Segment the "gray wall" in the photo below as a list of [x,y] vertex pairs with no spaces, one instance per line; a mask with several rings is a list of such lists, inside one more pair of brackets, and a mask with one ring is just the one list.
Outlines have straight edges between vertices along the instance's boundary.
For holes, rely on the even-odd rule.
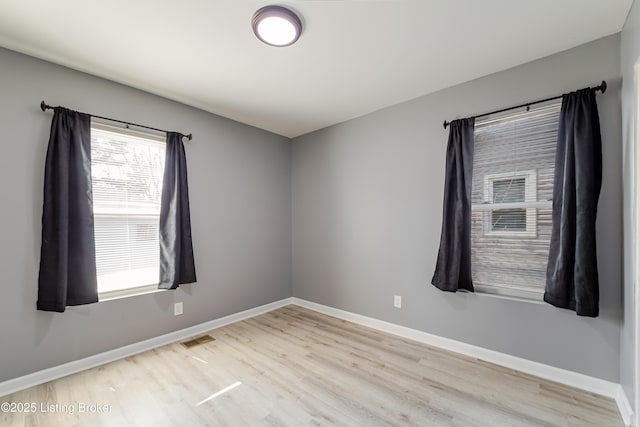
[[[621,311],[621,186],[620,35],[614,35],[577,48],[432,94],[294,139],[292,180],[293,240],[293,295],[297,297],[562,368],[618,382]],[[601,316],[595,319],[578,317],[572,312],[547,305],[509,300],[483,295],[442,293],[429,284],[434,268],[440,234],[446,141],[448,133],[441,128],[443,120],[472,115],[597,84],[604,79],[610,84],[607,93],[598,97],[603,135],[604,177],[598,222],[598,249],[601,286]],[[403,296],[403,309],[392,308],[394,293]]]
[[[639,171],[634,168],[634,160],[638,147],[634,140],[634,126],[636,118],[635,104],[636,100],[634,77],[634,65],[640,63],[640,2],[635,1],[629,14],[621,35],[621,66],[623,79],[622,90],[622,122],[624,194],[624,228],[625,232],[624,251],[624,289],[623,293],[624,309],[624,317],[621,335],[621,366],[620,381],[632,405],[634,404],[633,380],[635,371],[634,361],[639,355],[635,355],[634,322],[634,315],[640,308],[634,304],[634,287],[637,291],[639,285],[636,281],[638,265],[637,253],[633,259],[632,247],[634,238],[638,238],[638,231],[633,225],[633,202]],[[635,407],[635,412],[639,416],[640,407]],[[635,422],[640,424],[640,415]]]
[[[0,283],[0,381],[12,378],[183,328],[291,296],[291,217],[290,204],[291,140],[133,89],[0,48],[0,120],[2,124],[2,154],[0,158],[0,192],[3,207],[0,211],[0,269],[2,276]],[[37,287],[41,224],[44,161],[52,113],[39,111],[39,102],[43,99],[54,105],[62,105],[82,111],[194,134],[194,140],[186,144],[190,189],[192,224],[198,283],[184,286],[177,290],[70,308],[63,314],[36,311]],[[184,315],[173,317],[173,302],[184,301]]]

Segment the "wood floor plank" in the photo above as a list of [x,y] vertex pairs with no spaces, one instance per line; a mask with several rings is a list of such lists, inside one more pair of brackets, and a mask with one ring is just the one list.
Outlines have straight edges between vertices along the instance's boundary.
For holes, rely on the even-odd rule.
[[[210,331],[215,340],[187,349],[177,343],[143,353],[0,398],[0,402],[35,402],[39,409],[34,413],[0,413],[0,426],[322,426],[512,426],[623,426],[613,400],[482,361],[394,336],[296,306],[288,306],[263,315]],[[80,404],[108,405],[108,412],[80,411]]]

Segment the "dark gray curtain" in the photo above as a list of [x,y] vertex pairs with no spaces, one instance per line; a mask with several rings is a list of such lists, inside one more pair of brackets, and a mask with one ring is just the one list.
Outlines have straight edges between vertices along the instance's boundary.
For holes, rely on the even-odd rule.
[[595,222],[602,179],[601,133],[595,91],[591,89],[584,89],[563,96],[559,125],[558,144],[556,153],[552,221],[552,232],[544,300],[555,306],[576,311],[577,315],[594,317],[598,316],[599,289],[596,250]]
[[98,301],[97,288],[91,175],[90,116],[59,107],[55,107],[53,116],[45,166],[44,199],[42,221],[42,236],[37,305],[37,310],[64,312],[67,306],[94,303]]
[[473,292],[471,272],[471,199],[474,145],[474,130],[475,118],[451,121],[446,158],[446,167],[442,227],[439,251],[435,271],[431,283],[441,290],[454,292],[460,289],[464,289]]
[[196,277],[192,243],[187,175],[186,158],[181,134],[173,132],[167,133],[165,168],[161,201],[160,226],[160,276],[159,289],[175,289],[181,284],[192,283],[196,281]]

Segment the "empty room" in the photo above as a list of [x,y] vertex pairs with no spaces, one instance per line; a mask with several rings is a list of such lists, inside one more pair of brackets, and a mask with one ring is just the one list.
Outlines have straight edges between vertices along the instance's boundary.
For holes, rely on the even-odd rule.
[[224,0],[160,1],[0,0],[0,119],[4,146],[0,162],[0,273],[0,426],[559,426],[640,426],[640,0],[543,0],[524,2],[501,0],[291,0],[278,3]]

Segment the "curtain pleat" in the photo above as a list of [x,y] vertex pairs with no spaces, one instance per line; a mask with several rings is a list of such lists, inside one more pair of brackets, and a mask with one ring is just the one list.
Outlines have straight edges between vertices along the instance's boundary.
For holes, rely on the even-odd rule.
[[555,306],[576,311],[577,315],[594,317],[598,316],[599,291],[595,227],[598,201],[602,182],[602,162],[600,126],[595,91],[587,88],[563,96],[560,118],[555,168],[552,222],[552,232],[544,300]]
[[44,195],[42,222],[42,236],[37,305],[37,310],[64,312],[67,307],[98,302],[96,270],[93,209],[91,179],[90,116],[56,106],[53,116],[45,166]]
[[436,267],[431,283],[441,290],[454,292],[461,289],[473,292],[473,288],[471,272],[471,202],[474,142],[474,128],[475,120],[471,118],[451,122],[446,158],[446,166],[441,237]]
[[160,216],[160,274],[159,289],[175,289],[181,284],[192,283],[196,281],[196,276],[192,242],[187,175],[186,158],[181,134],[173,132],[167,133],[166,153]]

